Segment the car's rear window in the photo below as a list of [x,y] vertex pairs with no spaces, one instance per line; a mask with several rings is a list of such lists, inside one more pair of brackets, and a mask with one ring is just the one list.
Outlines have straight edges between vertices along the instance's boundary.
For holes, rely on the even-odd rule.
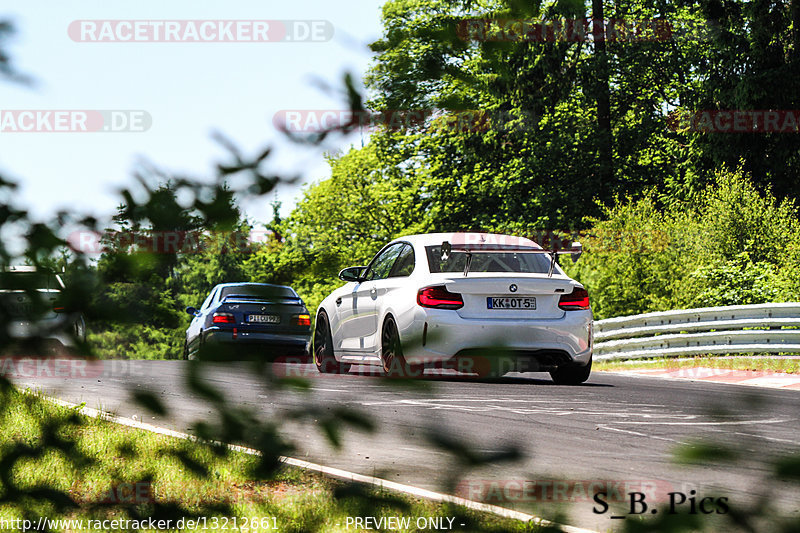
[[240,295],[258,298],[296,298],[297,296],[293,289],[287,287],[251,284],[252,285],[244,285],[225,287],[222,289],[220,299],[233,295]]
[[[550,266],[550,258],[549,254],[517,251],[498,251],[484,252],[478,251],[473,253],[469,272],[497,272],[526,273],[548,273]],[[441,245],[426,246],[427,259],[431,273],[454,272],[464,272],[468,255],[464,252],[451,252],[446,260],[441,260]]]

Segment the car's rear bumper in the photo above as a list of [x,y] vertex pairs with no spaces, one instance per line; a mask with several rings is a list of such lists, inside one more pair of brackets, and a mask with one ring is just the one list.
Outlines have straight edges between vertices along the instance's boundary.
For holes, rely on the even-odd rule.
[[76,346],[75,327],[75,320],[60,318],[35,321],[14,319],[7,322],[6,328],[9,338],[18,341],[33,341],[38,340],[59,342],[64,347],[72,348]]
[[305,354],[310,352],[311,334],[284,334],[242,331],[238,329],[235,334],[232,330],[224,330],[211,328],[203,333],[203,341],[207,344],[214,344],[250,346],[257,346],[272,351],[281,352],[287,355]]
[[566,311],[560,319],[466,319],[451,310],[419,308],[409,323],[399,325],[405,359],[409,364],[439,364],[451,360],[499,356],[518,360],[520,368],[528,368],[533,371],[569,364],[585,365],[590,362],[592,351],[592,314],[590,310]]

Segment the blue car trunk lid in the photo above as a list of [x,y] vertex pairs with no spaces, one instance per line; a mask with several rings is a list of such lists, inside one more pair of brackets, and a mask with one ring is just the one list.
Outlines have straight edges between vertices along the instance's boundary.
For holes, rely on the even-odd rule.
[[298,315],[308,314],[307,309],[299,297],[260,298],[249,295],[232,295],[225,298],[218,308],[216,313],[231,313],[234,317],[234,323],[230,326],[244,327],[255,330],[268,331],[296,331],[304,328],[308,330],[308,326],[299,326],[296,319]]

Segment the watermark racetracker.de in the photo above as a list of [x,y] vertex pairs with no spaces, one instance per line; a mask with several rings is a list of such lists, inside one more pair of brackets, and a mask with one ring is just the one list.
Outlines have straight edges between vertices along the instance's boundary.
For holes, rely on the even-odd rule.
[[356,111],[336,109],[287,109],[277,111],[273,116],[273,125],[277,130],[291,134],[310,134],[328,131],[355,129],[372,131],[381,128],[393,131],[429,129],[465,132],[483,132],[491,130],[507,131],[513,128],[519,129],[535,127],[539,117],[532,113],[515,113],[475,109],[421,109],[371,110]]
[[149,375],[149,367],[126,360],[100,360],[77,357],[8,356],[1,356],[0,361],[0,374],[6,378],[27,379],[73,379],[108,378],[112,377],[123,378]]
[[623,19],[619,18],[603,19],[582,18],[528,19],[473,18],[460,20],[456,25],[456,31],[459,38],[465,41],[486,42],[588,42],[600,40],[610,43],[633,43],[679,41],[708,41],[718,32],[716,26],[713,22],[684,20],[676,21],[664,19]]
[[220,480],[216,482],[211,490],[202,484],[187,482],[175,481],[163,485],[149,480],[116,482],[103,488],[98,492],[83,495],[77,500],[81,503],[93,503],[127,505],[135,505],[168,501],[177,494],[184,501],[197,501],[203,503],[259,503],[269,501],[274,491],[275,486],[268,483],[245,486],[236,482]]
[[71,232],[65,240],[72,250],[89,255],[118,252],[134,253],[173,254],[184,254],[203,253],[212,249],[217,253],[251,253],[254,244],[267,242],[272,234],[270,230],[252,230],[247,234],[236,231],[175,230],[155,231],[107,231],[103,232],[86,230]]
[[661,503],[669,501],[669,494],[678,492],[685,493],[695,488],[693,484],[676,484],[664,480],[644,479],[481,479],[470,478],[462,480],[456,487],[456,495],[471,500],[495,504],[504,504],[526,502],[571,503],[592,502],[597,494],[603,494],[606,502],[628,502],[630,494],[637,493],[644,494],[648,501]]
[[145,132],[151,128],[153,120],[149,112],[142,110],[82,110],[78,109],[64,110],[29,109],[0,109],[0,133],[88,133]]
[[163,20],[110,20],[74,20],[69,24],[67,32],[71,40],[82,43],[254,43],[281,42],[326,42],[331,40],[334,34],[334,25],[328,20],[231,20],[215,19],[195,20],[185,19]]
[[701,110],[697,111],[674,111],[667,116],[667,120],[669,129],[680,132],[717,133],[796,133],[800,132],[800,110]]
[[[182,230],[108,231],[81,230],[70,233],[66,238],[67,245],[74,251],[90,255],[118,252],[134,253],[179,254],[203,253],[212,250],[216,253],[253,253],[260,244],[268,243],[274,234],[270,231],[253,229],[246,233],[237,231]],[[644,229],[611,229],[595,228],[591,232],[569,229],[558,230],[546,229],[529,231],[524,238],[489,234],[453,234],[449,241],[452,245],[461,246],[477,245],[486,246],[499,246],[510,251],[529,249],[530,239],[547,251],[564,251],[572,249],[577,242],[581,242],[586,253],[603,253],[660,252],[671,246],[678,246],[665,231]],[[480,235],[485,235],[484,241],[480,241]]]

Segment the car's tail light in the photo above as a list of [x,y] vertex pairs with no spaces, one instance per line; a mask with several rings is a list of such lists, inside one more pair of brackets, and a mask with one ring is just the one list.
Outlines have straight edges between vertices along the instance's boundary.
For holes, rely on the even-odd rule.
[[214,313],[212,320],[213,323],[217,323],[230,324],[235,323],[235,319],[233,314],[227,313]]
[[418,293],[417,302],[420,306],[424,307],[444,309],[460,309],[464,304],[461,294],[449,292],[445,286],[433,286],[420,289]]
[[583,288],[575,288],[572,293],[561,295],[559,302],[559,308],[563,310],[585,310],[590,308],[589,296],[587,290]]
[[301,314],[293,316],[293,321],[294,325],[305,326],[311,326],[311,320],[309,314]]
[[63,306],[55,306],[54,305],[53,310],[55,313],[62,313],[66,311],[66,308]]

